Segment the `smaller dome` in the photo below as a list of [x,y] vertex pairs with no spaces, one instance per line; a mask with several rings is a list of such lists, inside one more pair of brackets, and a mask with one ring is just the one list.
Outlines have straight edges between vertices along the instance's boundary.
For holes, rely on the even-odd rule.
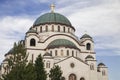
[[43,56],[52,56],[50,53],[46,52]]
[[79,39],[88,38],[92,39],[92,37],[87,34],[85,34]]
[[92,58],[90,59],[94,59],[94,57],[90,55],[89,55],[84,59]]
[[27,33],[37,33],[37,31],[31,28],[30,28]]
[[103,63],[99,63],[98,66],[105,66],[105,64]]
[[47,49],[53,48],[57,48],[62,47],[71,48],[78,49],[74,43],[68,40],[64,39],[57,39],[53,41],[48,45]]

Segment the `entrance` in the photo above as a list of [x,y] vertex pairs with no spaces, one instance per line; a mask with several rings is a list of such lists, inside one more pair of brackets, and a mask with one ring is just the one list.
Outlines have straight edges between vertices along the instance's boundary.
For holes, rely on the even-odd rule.
[[70,74],[69,76],[69,80],[76,80],[76,75],[74,74]]

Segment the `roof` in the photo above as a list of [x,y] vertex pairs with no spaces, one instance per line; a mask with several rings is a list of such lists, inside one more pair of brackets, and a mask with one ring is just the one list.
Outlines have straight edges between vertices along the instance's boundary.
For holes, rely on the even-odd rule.
[[99,63],[98,66],[105,66],[105,64],[103,63]]
[[37,33],[37,31],[33,29],[30,29],[26,32],[29,33]]
[[88,38],[92,39],[92,37],[90,35],[86,34],[85,34],[79,39]]
[[90,55],[88,55],[85,59],[91,58],[94,59],[94,57]]
[[52,56],[50,53],[46,52],[43,56]]
[[57,39],[53,41],[47,46],[47,49],[53,48],[57,48],[62,47],[71,48],[78,49],[74,43],[68,40],[64,39]]
[[69,20],[64,16],[58,13],[48,13],[44,14],[37,18],[33,25],[34,26],[42,24],[50,23],[54,23],[63,24],[71,26],[71,24]]

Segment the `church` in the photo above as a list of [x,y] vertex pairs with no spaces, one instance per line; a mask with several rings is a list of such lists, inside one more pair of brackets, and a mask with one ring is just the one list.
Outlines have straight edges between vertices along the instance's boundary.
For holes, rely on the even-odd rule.
[[[51,5],[51,12],[46,13],[37,18],[34,23],[25,34],[25,39],[21,42],[24,42],[27,50],[28,55],[29,53],[28,60],[29,61],[33,60],[33,62],[35,61],[39,54],[41,54],[43,58],[45,70],[46,70],[48,74],[51,68],[56,65],[60,66],[63,73],[62,76],[62,80],[108,80],[108,69],[104,63],[97,63],[96,54],[97,54],[94,50],[94,41],[92,37],[90,35],[86,34],[85,34],[79,38],[75,35],[75,28],[71,23],[68,18],[67,18],[63,15],[59,13],[54,12],[54,5]],[[5,73],[3,66],[5,66],[7,62],[4,60],[1,65],[0,75]],[[7,58],[11,55],[10,50],[6,55],[5,53],[5,58]],[[47,76],[47,80],[50,80],[49,76],[48,78]]]

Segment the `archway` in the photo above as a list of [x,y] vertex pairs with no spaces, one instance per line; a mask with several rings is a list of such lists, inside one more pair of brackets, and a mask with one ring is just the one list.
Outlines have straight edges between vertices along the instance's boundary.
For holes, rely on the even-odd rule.
[[69,80],[76,80],[76,75],[74,74],[70,74],[69,76]]

